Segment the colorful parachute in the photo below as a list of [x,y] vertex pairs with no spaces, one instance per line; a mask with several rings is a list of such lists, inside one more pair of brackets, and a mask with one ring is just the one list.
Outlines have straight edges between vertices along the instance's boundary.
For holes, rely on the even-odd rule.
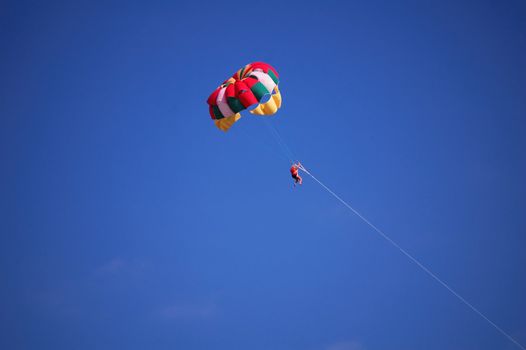
[[221,130],[226,131],[238,120],[241,118],[240,112],[246,109],[251,109],[250,113],[258,115],[274,115],[281,106],[281,95],[278,88],[279,79],[278,74],[274,68],[267,64],[262,62],[256,62],[247,65],[239,70],[230,78],[224,81],[210,96],[207,101],[209,108],[210,114],[216,125]]

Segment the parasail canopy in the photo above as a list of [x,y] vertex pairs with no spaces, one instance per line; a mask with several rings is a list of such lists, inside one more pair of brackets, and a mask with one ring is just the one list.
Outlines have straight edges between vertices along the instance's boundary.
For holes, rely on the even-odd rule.
[[268,64],[261,62],[255,62],[246,65],[215,89],[208,99],[209,109],[210,114],[216,125],[221,130],[226,131],[237,121],[241,118],[240,112],[247,109],[253,114],[260,115],[274,115],[281,106],[281,95],[278,88],[279,76],[276,70]]

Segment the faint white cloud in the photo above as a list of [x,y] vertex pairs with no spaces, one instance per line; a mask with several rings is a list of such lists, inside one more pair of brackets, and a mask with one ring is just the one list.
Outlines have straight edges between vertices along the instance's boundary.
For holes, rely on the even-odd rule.
[[345,341],[337,342],[326,347],[326,350],[365,350],[365,348],[361,343],[357,341],[352,340],[350,341]]
[[163,318],[168,319],[192,320],[193,319],[208,319],[212,317],[216,312],[216,306],[213,304],[197,304],[181,303],[183,304],[168,305],[161,308],[159,313]]
[[115,274],[119,272],[124,270],[128,265],[128,263],[124,260],[120,258],[113,258],[113,259],[107,262],[101,266],[97,268],[97,272],[100,274]]
[[126,260],[119,257],[116,257],[96,268],[94,272],[96,276],[109,276],[122,274],[135,275],[139,275],[147,269],[148,265],[146,262],[137,260]]
[[62,284],[58,284],[53,286],[48,285],[41,290],[32,292],[28,298],[35,302],[39,307],[43,307],[49,310],[52,310],[60,315],[71,316],[76,315],[80,313],[80,308],[77,302],[76,291],[70,283],[66,283]]
[[[118,257],[115,257],[99,265],[93,265],[91,269],[75,278],[66,279],[54,281],[49,281],[44,285],[33,289],[27,292],[27,299],[31,301],[35,306],[43,308],[49,312],[53,312],[65,316],[78,316],[82,314],[87,314],[95,312],[104,312],[100,305],[92,302],[95,299],[110,297],[115,290],[120,290],[131,287],[135,288],[139,288],[144,285],[152,266],[151,264],[137,259],[126,260]],[[85,300],[90,300],[91,304]]]

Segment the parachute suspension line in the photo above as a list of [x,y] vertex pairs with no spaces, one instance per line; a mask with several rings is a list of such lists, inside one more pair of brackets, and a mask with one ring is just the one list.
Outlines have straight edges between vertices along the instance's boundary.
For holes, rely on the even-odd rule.
[[302,166],[299,168],[310,176],[314,180],[339,201],[363,221],[375,231],[383,238],[400,251],[404,255],[426,273],[445,288],[458,299],[491,325],[509,340],[523,350],[526,350],[526,348],[500,327],[492,321],[474,306],[470,303],[454,290],[450,286],[431,271],[417,259],[405,250],[397,243],[381,230],[373,224],[357,211],[349,204],[341,198]]
[[[239,132],[245,135],[247,139],[255,145],[261,146],[270,151],[273,153],[275,152],[275,147],[274,147],[268,143],[260,142],[256,141],[256,139],[252,136],[250,135],[241,128],[240,127]],[[278,154],[286,161],[289,161],[288,157],[287,157],[282,153]]]
[[294,158],[292,153],[283,140],[280,136],[276,129],[272,124],[266,117],[265,120],[265,124],[267,128],[280,147],[282,152],[288,160],[292,163],[294,162]]
[[281,141],[283,145],[287,151],[292,161],[297,160],[295,161],[299,160],[297,158],[288,146],[281,135],[281,134],[277,128],[273,125],[272,121],[269,120],[268,124],[269,123],[272,129]]
[[295,158],[293,153],[287,145],[276,128],[268,118],[265,118],[265,123],[268,129],[273,136],[276,141],[281,148],[283,152],[291,163],[294,163],[297,159]]

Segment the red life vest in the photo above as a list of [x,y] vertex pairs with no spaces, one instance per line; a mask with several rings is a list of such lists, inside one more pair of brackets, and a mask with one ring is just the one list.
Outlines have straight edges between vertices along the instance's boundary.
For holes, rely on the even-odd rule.
[[294,177],[298,176],[298,167],[294,165],[290,168],[291,175]]

